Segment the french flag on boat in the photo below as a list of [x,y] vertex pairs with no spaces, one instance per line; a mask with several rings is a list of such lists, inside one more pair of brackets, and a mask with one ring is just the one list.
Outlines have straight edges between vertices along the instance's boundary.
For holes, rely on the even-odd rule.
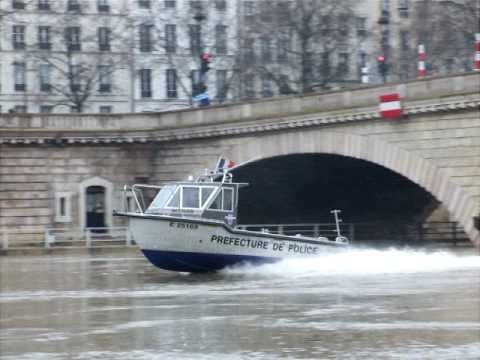
[[220,157],[217,163],[216,168],[216,172],[219,173],[223,173],[224,171],[229,169],[235,166],[235,162],[229,159],[222,157]]
[[387,119],[401,118],[403,114],[402,111],[400,97],[399,93],[391,93],[387,94],[379,96],[380,102],[380,110],[382,118]]

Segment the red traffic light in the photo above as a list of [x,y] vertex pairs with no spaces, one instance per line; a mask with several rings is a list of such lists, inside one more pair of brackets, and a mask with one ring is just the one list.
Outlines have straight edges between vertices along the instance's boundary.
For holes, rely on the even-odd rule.
[[385,57],[382,55],[378,55],[380,56],[376,56],[378,57],[376,58],[378,62],[383,62],[385,61]]
[[201,55],[201,59],[205,61],[209,61],[212,55],[209,53],[202,53]]

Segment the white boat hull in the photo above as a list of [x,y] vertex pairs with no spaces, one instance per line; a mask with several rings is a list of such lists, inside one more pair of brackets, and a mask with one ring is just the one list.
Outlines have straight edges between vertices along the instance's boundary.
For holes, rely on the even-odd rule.
[[186,272],[198,272],[213,271],[241,263],[260,263],[273,262],[287,257],[312,256],[346,245],[345,243],[329,241],[325,238],[316,239],[304,237],[295,237],[234,229],[221,222],[160,216],[148,216],[137,214],[122,214],[129,217],[131,233],[146,257],[157,267],[168,270]]

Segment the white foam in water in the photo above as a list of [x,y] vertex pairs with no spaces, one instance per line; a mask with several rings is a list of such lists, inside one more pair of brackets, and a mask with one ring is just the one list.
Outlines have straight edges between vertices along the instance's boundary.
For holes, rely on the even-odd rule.
[[447,252],[437,252],[429,253],[422,251],[391,249],[386,250],[368,249],[352,249],[330,254],[324,254],[312,257],[285,259],[277,263],[255,266],[248,265],[235,267],[224,270],[227,274],[257,274],[283,276],[301,276],[344,275],[367,275],[401,273],[414,273],[448,271],[458,269],[480,269],[480,255],[461,256]]

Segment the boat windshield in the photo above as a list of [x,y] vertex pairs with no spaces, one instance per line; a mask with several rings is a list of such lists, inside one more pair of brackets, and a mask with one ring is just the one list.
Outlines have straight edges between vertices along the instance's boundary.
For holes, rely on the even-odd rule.
[[[214,192],[217,186],[208,186],[188,185],[169,185],[162,187],[148,208],[146,212],[151,213],[159,212],[163,209],[169,210],[182,210],[180,209],[194,210],[203,208],[214,195]],[[220,199],[222,199],[222,191],[220,191]],[[222,209],[221,202],[219,209]]]
[[177,185],[167,185],[163,187],[162,187],[148,208],[146,212],[154,212],[159,210],[165,206],[165,204],[178,187]]

